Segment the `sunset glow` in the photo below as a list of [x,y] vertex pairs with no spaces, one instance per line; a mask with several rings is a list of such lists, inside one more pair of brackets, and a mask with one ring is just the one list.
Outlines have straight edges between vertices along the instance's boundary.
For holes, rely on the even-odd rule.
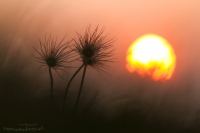
[[156,80],[165,80],[170,79],[174,71],[176,58],[173,50],[169,43],[163,38],[157,35],[152,34],[148,34],[138,38],[135,42],[132,43],[128,50],[126,59],[127,61],[127,65],[126,65],[129,72],[136,72],[142,76],[148,75],[152,77],[152,79]]

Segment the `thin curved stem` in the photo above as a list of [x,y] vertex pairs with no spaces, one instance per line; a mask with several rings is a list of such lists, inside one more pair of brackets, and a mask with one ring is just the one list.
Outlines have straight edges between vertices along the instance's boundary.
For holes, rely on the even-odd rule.
[[87,64],[85,64],[83,73],[80,87],[78,95],[75,106],[75,113],[76,113],[79,101],[79,100],[81,93],[83,85],[85,75],[86,69]]
[[71,78],[69,82],[68,83],[64,97],[63,110],[64,111],[65,111],[66,99],[69,87],[72,81],[77,74],[82,68],[84,65],[83,63],[79,68],[74,74]]
[[49,67],[49,72],[51,83],[50,81],[51,91],[51,106],[52,108],[53,98],[53,78],[51,70],[51,67]]

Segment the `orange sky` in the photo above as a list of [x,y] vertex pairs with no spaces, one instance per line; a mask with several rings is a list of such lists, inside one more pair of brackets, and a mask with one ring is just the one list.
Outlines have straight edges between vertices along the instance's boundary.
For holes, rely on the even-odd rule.
[[109,33],[109,38],[115,37],[119,40],[114,44],[117,49],[117,55],[121,63],[125,63],[125,55],[128,47],[135,39],[144,34],[149,33],[157,34],[167,39],[175,50],[178,59],[177,60],[179,65],[187,64],[192,64],[193,59],[198,55],[198,46],[200,42],[199,34],[200,32],[199,23],[200,25],[200,19],[199,15],[200,9],[198,5],[200,4],[198,0],[189,1],[175,0],[162,0],[164,1],[156,0],[129,0],[123,1],[109,0],[111,1],[103,0],[99,1],[88,0],[64,1],[66,0],[56,2],[52,0],[45,1],[33,0],[25,1],[27,0],[0,0],[0,22],[1,32],[4,30],[17,33],[18,38],[18,42],[22,41],[24,33],[28,36],[38,38],[38,37],[42,38],[45,33],[51,32],[56,35],[61,36],[67,33],[69,38],[76,37],[75,31],[83,33],[86,27],[90,24],[94,27],[98,24],[101,26],[106,26],[106,30],[105,33]]
[[[76,36],[75,30],[76,31],[83,34],[87,26],[90,24],[94,27],[99,24],[99,26],[106,26],[106,30],[105,33],[108,33],[108,38],[116,37],[117,41],[114,43],[116,50],[115,56],[118,58],[119,64],[111,66],[116,68],[113,74],[119,69],[125,71],[126,53],[129,46],[132,42],[140,36],[149,33],[157,34],[165,38],[173,47],[177,57],[177,64],[176,71],[181,77],[189,70],[199,70],[200,67],[200,63],[196,61],[196,58],[200,56],[199,52],[200,37],[199,39],[200,31],[200,19],[199,14],[200,10],[199,6],[200,2],[197,0],[188,1],[178,0],[150,0],[129,0],[123,1],[109,0],[111,1],[103,0],[99,0],[95,1],[91,0],[80,0],[72,1],[61,0],[57,1],[49,0],[44,1],[36,0],[1,0],[0,3],[0,32],[2,32],[4,36],[9,37],[9,35],[14,35],[14,42],[12,46],[18,47],[22,45],[24,49],[32,51],[32,45],[38,45],[38,38],[43,38],[45,34],[52,32],[56,37],[57,35],[61,38],[66,34],[69,39]],[[31,40],[32,44],[24,44],[24,39]],[[24,52],[28,57],[29,52]],[[194,74],[199,74],[200,70]]]

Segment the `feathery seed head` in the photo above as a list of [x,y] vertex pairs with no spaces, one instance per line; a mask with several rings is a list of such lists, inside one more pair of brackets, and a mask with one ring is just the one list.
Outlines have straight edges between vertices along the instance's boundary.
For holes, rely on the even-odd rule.
[[80,56],[80,57],[85,65],[88,65],[95,69],[99,71],[104,71],[101,69],[109,67],[104,63],[108,62],[112,62],[113,61],[113,57],[112,59],[114,49],[109,50],[109,49],[112,48],[111,42],[112,44],[115,40],[115,38],[114,38],[107,40],[106,39],[107,35],[103,36],[104,30],[105,30],[104,26],[98,33],[98,25],[92,34],[90,31],[90,27],[89,25],[85,32],[84,36],[82,36],[78,33],[77,32],[78,37],[78,41],[74,39],[73,38],[75,49],[75,50]]
[[41,66],[49,67],[54,69],[57,72],[56,70],[63,70],[62,68],[68,67],[67,63],[71,61],[67,60],[70,59],[72,56],[72,50],[68,50],[70,41],[68,42],[63,43],[65,37],[58,43],[57,44],[57,39],[54,40],[50,34],[47,38],[45,34],[45,39],[43,43],[40,39],[40,51],[34,48],[39,55],[39,57],[33,57],[37,60],[36,61],[42,64]]

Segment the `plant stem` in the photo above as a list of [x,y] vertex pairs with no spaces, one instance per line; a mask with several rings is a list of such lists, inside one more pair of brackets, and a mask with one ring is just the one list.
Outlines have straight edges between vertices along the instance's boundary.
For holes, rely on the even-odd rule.
[[79,68],[74,74],[71,78],[69,82],[68,83],[64,97],[63,110],[64,112],[65,110],[66,99],[69,87],[72,81],[76,75],[82,68],[84,65],[83,63]]
[[53,98],[53,78],[51,70],[51,67],[49,67],[49,71],[51,83],[50,82],[51,88],[51,106],[52,108]]
[[84,80],[86,69],[87,64],[85,64],[83,73],[80,87],[78,95],[75,106],[75,113],[76,113],[79,101],[79,100],[81,93]]

